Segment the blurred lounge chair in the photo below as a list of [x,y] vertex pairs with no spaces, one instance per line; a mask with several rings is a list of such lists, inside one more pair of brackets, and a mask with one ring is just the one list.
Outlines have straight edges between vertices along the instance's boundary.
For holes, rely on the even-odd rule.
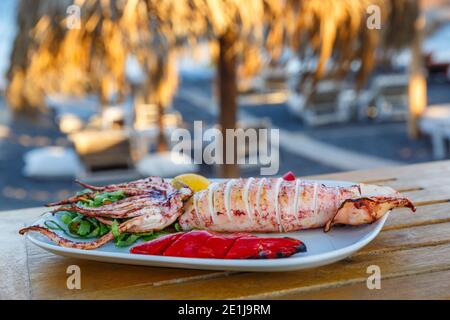
[[281,54],[276,61],[268,57],[263,58],[262,67],[258,74],[253,77],[248,79],[244,78],[239,79],[238,85],[239,93],[244,94],[257,92],[258,93],[263,93],[284,92],[288,90],[290,80],[296,76],[300,72],[301,68],[297,55],[292,53],[290,49],[285,49]]
[[429,106],[421,117],[419,124],[421,131],[426,134],[430,136],[432,145],[434,159],[443,159],[447,157],[447,150],[446,143],[449,138],[450,140],[450,104],[445,105],[439,105]]
[[346,88],[342,81],[330,80],[325,80],[318,83],[313,93],[308,95],[301,92],[311,92],[313,90],[308,88],[300,92],[292,91],[287,101],[288,109],[295,115],[303,119],[307,125],[314,126],[334,123],[345,122],[350,120],[352,112],[352,107],[355,97],[355,92],[351,89]]
[[358,118],[360,119],[373,118],[379,121],[394,120],[404,120],[408,113],[408,92],[409,76],[406,74],[392,73],[394,74],[384,74],[376,76],[372,83],[369,90],[360,95],[359,103]]
[[142,158],[148,151],[146,143],[142,141],[141,137],[130,130],[104,129],[99,130],[88,129],[71,134],[69,138],[74,144],[77,153],[83,162],[87,169],[91,171],[100,169],[119,168],[133,168],[135,162]]

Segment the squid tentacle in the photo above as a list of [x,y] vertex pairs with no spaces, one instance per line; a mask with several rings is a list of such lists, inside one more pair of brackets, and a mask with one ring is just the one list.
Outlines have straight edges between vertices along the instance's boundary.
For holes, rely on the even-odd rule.
[[[135,233],[156,230],[160,230],[172,224],[182,214],[184,202],[187,198],[191,197],[193,192],[190,188],[186,187],[178,189],[173,188],[170,183],[164,183],[159,188],[143,189],[129,188],[121,189],[125,194],[136,196],[124,199],[118,204],[114,203],[95,208],[86,208],[72,203],[71,206],[58,208],[53,211],[64,210],[76,211],[86,216],[95,217],[100,221],[107,224],[113,223],[107,218],[130,218],[119,225],[119,232],[130,232]],[[38,232],[46,236],[51,240],[64,247],[83,249],[89,250],[97,248],[114,239],[112,232],[106,234],[100,238],[93,241],[85,242],[77,242],[65,239],[49,229],[43,226],[35,225],[20,230],[19,233],[23,235],[28,232]],[[123,210],[117,210],[118,207]]]
[[103,186],[95,186],[82,182],[78,180],[74,180],[77,181],[75,182],[86,188],[97,191],[103,191],[107,190],[110,191],[117,190],[129,187],[139,188],[138,189],[151,187],[152,186],[156,186],[160,185],[163,181],[162,178],[153,177],[149,177],[149,178],[142,179],[134,181],[127,183],[114,184]]
[[111,220],[101,217],[97,216],[96,219],[100,222],[107,225],[111,226],[113,224],[113,220]]
[[86,207],[75,204],[71,204],[70,206],[62,206],[55,209],[51,211],[53,213],[70,210],[76,211],[81,213],[85,212],[89,212],[93,214],[97,213],[101,213],[108,214],[105,212],[113,211],[119,215],[124,214],[135,208],[139,205],[142,207],[149,204],[147,203],[153,200],[147,196],[141,195],[123,199],[113,203],[108,204],[98,207]]
[[49,207],[65,205],[77,202],[83,199],[88,198],[92,198],[95,196],[96,192],[90,192],[79,195],[73,196],[63,200],[50,203],[46,204],[45,206]]
[[28,232],[33,231],[38,232],[46,236],[51,240],[56,243],[64,247],[71,248],[90,250],[98,248],[111,241],[114,237],[111,231],[100,238],[96,240],[87,242],[77,242],[66,239],[58,235],[54,232],[45,227],[39,226],[31,226],[26,228],[21,229],[19,232],[22,235]]
[[64,210],[73,211],[89,217],[98,217],[96,216],[111,218],[127,218],[136,216],[140,215],[139,210],[145,209],[145,204],[141,204],[143,205],[135,206],[122,210],[97,210],[102,207],[96,208],[88,208],[80,206],[74,205],[70,207]]
[[77,179],[75,179],[75,182],[85,188],[95,191],[102,191],[107,187],[104,187],[94,186],[83,182]]
[[[97,193],[98,192],[90,192],[80,195],[79,195],[65,199],[61,201],[55,202],[50,203],[46,205],[48,207],[64,205],[75,203],[87,197],[88,198],[93,199]],[[149,190],[140,189],[132,188],[126,188],[122,189],[118,189],[114,191],[121,191],[128,197],[140,196],[144,196],[150,194],[155,191]]]

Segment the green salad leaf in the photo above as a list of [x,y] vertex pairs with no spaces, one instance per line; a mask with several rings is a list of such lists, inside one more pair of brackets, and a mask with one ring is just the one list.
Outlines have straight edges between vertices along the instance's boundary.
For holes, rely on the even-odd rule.
[[77,232],[80,236],[85,236],[90,233],[91,225],[91,223],[85,220],[81,221],[80,220]]
[[111,226],[111,230],[115,238],[119,238],[120,236],[119,225],[117,221],[118,220],[114,220]]
[[137,234],[125,233],[121,233],[115,240],[115,245],[118,247],[125,247],[129,246],[137,241],[141,237]]

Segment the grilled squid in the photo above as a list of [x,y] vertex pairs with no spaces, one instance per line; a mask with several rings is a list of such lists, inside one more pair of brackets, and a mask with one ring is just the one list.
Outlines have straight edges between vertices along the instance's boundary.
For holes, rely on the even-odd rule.
[[[323,227],[326,232],[335,224],[356,225],[371,223],[385,215],[390,209],[398,207],[408,207],[415,211],[415,207],[408,198],[404,197],[391,188],[362,184],[356,184],[348,186],[328,186],[321,183],[295,179],[291,181],[281,178],[262,178],[232,179],[224,182],[211,184],[207,189],[194,193],[188,186],[174,187],[170,182],[158,177],[150,177],[128,183],[98,187],[79,183],[92,191],[50,205],[59,207],[51,212],[70,210],[89,217],[94,217],[106,224],[111,224],[114,219],[123,219],[118,228],[120,232],[140,233],[161,230],[177,221],[183,230],[201,229],[219,232],[286,232]],[[76,242],[65,239],[44,226],[31,226],[20,230],[21,235],[33,231],[43,234],[61,246],[82,249],[95,249],[114,239],[112,231],[93,241],[83,242]],[[99,192],[120,190],[129,197],[122,200],[94,208],[85,207],[77,203],[82,199],[92,199]]]
[[303,181],[298,179],[287,181],[281,178],[251,178],[247,179],[232,179],[222,183],[214,183],[207,189],[194,194],[186,206],[184,214],[178,219],[183,230],[202,229],[220,232],[286,232],[323,227],[327,232],[334,224],[357,225],[371,223],[380,218],[391,209],[397,207],[407,207],[416,210],[410,200],[402,196],[390,187],[381,187],[372,185],[358,184],[344,187],[334,186],[329,186],[316,182]]

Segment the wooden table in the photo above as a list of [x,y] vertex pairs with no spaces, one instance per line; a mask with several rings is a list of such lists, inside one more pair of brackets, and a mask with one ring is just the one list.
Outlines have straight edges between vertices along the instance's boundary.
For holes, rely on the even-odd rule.
[[[375,240],[351,257],[340,262],[319,268],[302,271],[271,273],[224,272],[144,267],[104,263],[60,257],[41,250],[17,234],[17,229],[32,222],[45,210],[41,208],[0,212],[0,298],[47,299],[143,298],[154,299],[250,298],[259,299],[334,299],[338,298],[353,299],[435,298],[440,299],[450,298],[450,160],[400,167],[326,175],[319,178],[360,181],[392,186],[411,198],[419,208],[414,215],[405,209],[397,209],[390,216],[383,230]],[[81,290],[68,290],[66,286],[68,265],[80,265],[81,271]],[[382,274],[381,289],[369,290],[366,285],[368,275],[367,267],[371,265],[379,265]]]

